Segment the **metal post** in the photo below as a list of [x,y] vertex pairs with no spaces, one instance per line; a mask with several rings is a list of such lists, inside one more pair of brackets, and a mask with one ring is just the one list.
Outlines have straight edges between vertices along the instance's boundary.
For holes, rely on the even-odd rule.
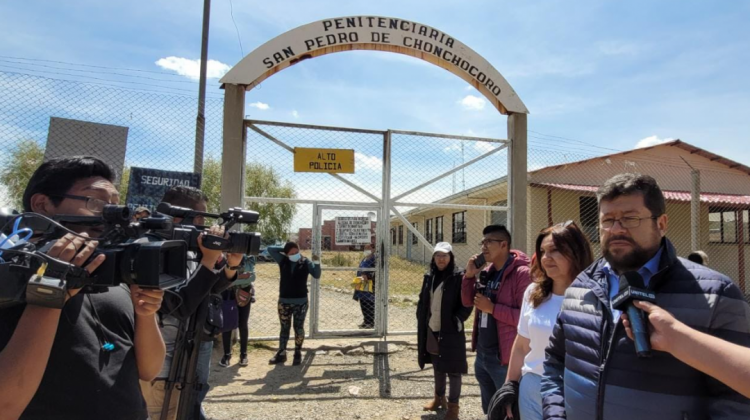
[[738,284],[743,294],[746,294],[745,257],[745,234],[746,236],[744,221],[744,213],[742,209],[736,211],[736,235],[738,242]]
[[196,122],[195,146],[194,167],[194,173],[202,173],[203,164],[205,126],[205,101],[207,68],[207,62],[210,15],[210,0],[204,0],[203,21],[201,51],[200,76],[199,86],[198,111]]
[[221,193],[221,208],[226,209],[239,206],[244,207],[244,190],[246,143],[246,132],[244,118],[245,86],[225,84],[223,127],[222,174]]
[[510,209],[509,216],[509,224],[512,237],[512,246],[527,253],[527,222],[526,218],[527,208],[527,114],[514,113],[509,115],[507,124],[508,136],[511,142],[508,157],[508,196]]
[[[310,305],[310,314],[309,325],[310,337],[315,339],[318,334],[320,329],[319,320],[320,280],[313,277],[312,282]],[[322,256],[322,219],[320,216],[320,210],[317,204],[313,204],[312,239],[312,254]],[[320,263],[321,265],[321,279],[323,275],[322,262],[322,257]]]
[[691,193],[691,251],[696,251],[701,249],[700,238],[700,171],[696,169],[692,169],[691,174],[692,178]]
[[389,246],[386,242],[389,238],[390,227],[391,175],[391,131],[384,132],[383,143],[383,163],[382,186],[382,195],[381,224],[381,233],[378,239],[378,246],[380,253],[380,266],[381,286],[378,299],[380,311],[376,311],[376,333],[381,336],[386,336],[388,333],[388,305],[389,283],[389,265],[390,251]]

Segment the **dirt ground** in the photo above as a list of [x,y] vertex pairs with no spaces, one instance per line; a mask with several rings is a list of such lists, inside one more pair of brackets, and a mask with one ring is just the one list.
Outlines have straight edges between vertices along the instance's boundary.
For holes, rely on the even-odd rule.
[[[417,365],[415,337],[396,336],[386,341],[332,340],[306,340],[302,365],[291,367],[291,353],[286,365],[269,366],[268,360],[273,354],[273,343],[252,343],[249,354],[250,364],[246,367],[239,367],[238,349],[236,345],[230,366],[226,368],[217,365],[222,354],[220,343],[216,343],[212,364],[210,381],[212,386],[204,404],[207,415],[213,419],[366,419],[403,420],[412,419],[435,420],[444,418],[444,411],[435,414],[422,411],[422,406],[433,396],[433,379],[430,365],[421,371]],[[473,354],[469,352],[469,374],[464,376],[460,405],[461,419],[483,419],[478,385],[473,375]]]
[[[353,290],[349,284],[355,272],[338,272],[324,271],[324,277],[331,282],[346,284],[346,288],[335,288],[326,284],[320,291],[319,327],[320,331],[357,330],[363,319],[359,303],[352,299]],[[279,336],[279,324],[277,306],[279,292],[278,265],[270,263],[261,263],[256,266],[257,279],[254,284],[256,292],[256,301],[251,308],[249,324],[251,337],[266,337]],[[388,316],[389,331],[416,331],[416,301],[419,295],[413,294],[412,302],[390,305]],[[310,329],[310,311],[304,328],[308,333]],[[422,277],[418,279],[421,286]]]

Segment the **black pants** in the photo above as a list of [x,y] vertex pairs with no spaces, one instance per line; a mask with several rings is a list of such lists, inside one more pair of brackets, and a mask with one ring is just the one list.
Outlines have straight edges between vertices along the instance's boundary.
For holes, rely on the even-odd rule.
[[374,294],[372,300],[368,299],[368,297],[362,296],[359,298],[359,302],[361,310],[364,320],[364,324],[369,325],[373,325],[375,318],[375,307]]
[[439,371],[435,368],[438,355],[431,355],[433,360],[433,368],[435,384],[435,395],[442,397],[446,395],[446,376],[448,377],[450,385],[448,400],[451,403],[458,403],[460,398],[462,383],[461,373],[447,373]]
[[[245,307],[238,307],[239,326],[238,324],[240,339],[240,355],[247,355],[248,335],[248,326],[250,310],[252,303],[248,303]],[[231,343],[232,331],[222,332],[222,341],[225,355],[231,355]]]

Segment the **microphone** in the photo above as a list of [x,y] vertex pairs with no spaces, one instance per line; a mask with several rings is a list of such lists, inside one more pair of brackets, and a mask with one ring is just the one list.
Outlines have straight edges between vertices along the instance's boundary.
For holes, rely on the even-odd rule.
[[651,357],[651,349],[646,317],[644,311],[634,306],[633,301],[638,300],[656,303],[656,296],[654,292],[646,289],[642,276],[636,272],[630,271],[622,274],[619,278],[619,292],[613,299],[612,306],[616,309],[627,313],[632,328],[637,356],[640,358],[647,358]]
[[194,213],[193,209],[183,207],[173,206],[170,203],[162,202],[157,206],[156,211],[159,213],[165,214],[174,217],[179,217],[183,218],[187,217],[190,213]]

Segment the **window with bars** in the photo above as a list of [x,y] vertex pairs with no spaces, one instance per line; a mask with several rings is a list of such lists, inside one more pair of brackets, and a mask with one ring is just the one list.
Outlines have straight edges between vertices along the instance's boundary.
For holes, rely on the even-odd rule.
[[433,219],[427,219],[425,222],[425,238],[429,243],[433,244]]
[[598,203],[596,197],[584,196],[579,198],[579,213],[582,229],[592,243],[599,243],[599,218]]
[[392,245],[396,245],[397,244],[396,239],[396,230],[395,228],[391,228],[390,230]]
[[403,225],[399,225],[398,228],[398,243],[399,245],[403,245]]
[[435,243],[444,242],[443,227],[444,216],[440,216],[435,218]]
[[742,210],[715,208],[709,208],[709,242],[714,243],[726,243],[730,244],[739,243],[739,237],[742,236],[744,243],[750,243],[750,231],[748,228],[749,223],[748,219],[750,215],[749,210]]
[[466,230],[466,222],[465,220],[466,214],[465,210],[464,212],[453,213],[452,220],[452,243],[466,243],[467,239]]
[[[413,233],[411,233],[412,239],[412,244],[418,244],[419,241],[417,235],[416,235]],[[419,227],[418,222],[413,222],[413,226],[416,231],[419,231]]]

